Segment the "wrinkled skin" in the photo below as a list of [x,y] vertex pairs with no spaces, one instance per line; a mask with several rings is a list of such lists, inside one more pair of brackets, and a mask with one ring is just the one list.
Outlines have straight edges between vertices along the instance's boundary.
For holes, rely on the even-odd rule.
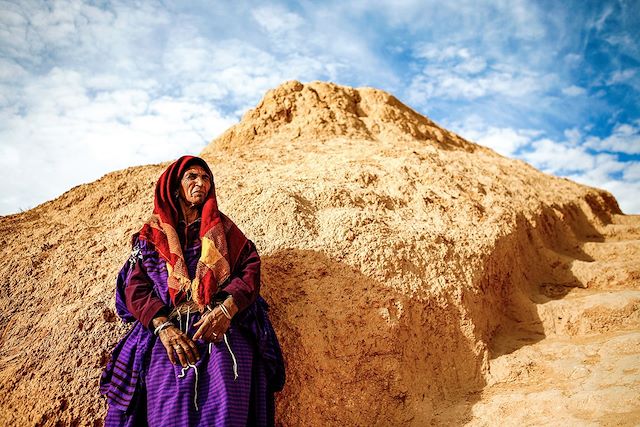
[[[197,347],[194,341],[200,339],[210,342],[217,343],[221,342],[230,325],[230,319],[228,319],[217,305],[214,309],[204,314],[200,320],[193,325],[198,328],[192,339],[178,328],[172,325],[160,331],[159,337],[172,364],[178,363],[184,367],[195,363],[199,358]],[[224,304],[231,316],[235,315],[237,308],[233,302],[231,297],[224,301]],[[168,320],[166,316],[159,316],[153,319],[153,324],[154,328]]]
[[180,181],[179,194],[179,201],[183,216],[188,224],[194,221],[199,216],[199,206],[203,204],[212,185],[212,179],[202,166],[195,165],[188,168],[184,173]]

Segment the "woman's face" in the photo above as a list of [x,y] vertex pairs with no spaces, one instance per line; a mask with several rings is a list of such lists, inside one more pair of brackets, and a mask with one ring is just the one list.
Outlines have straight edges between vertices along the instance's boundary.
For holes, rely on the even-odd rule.
[[204,202],[211,187],[211,178],[205,170],[204,168],[198,165],[194,165],[189,167],[184,173],[180,183],[179,196],[189,204],[198,206]]

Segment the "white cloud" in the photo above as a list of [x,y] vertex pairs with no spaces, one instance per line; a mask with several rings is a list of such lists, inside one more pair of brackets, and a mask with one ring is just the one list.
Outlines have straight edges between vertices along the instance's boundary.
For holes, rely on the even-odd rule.
[[605,7],[603,11],[599,17],[593,22],[592,26],[598,31],[602,31],[604,25],[606,21],[612,13],[613,12],[613,8],[609,5],[609,6]]
[[483,97],[501,97],[505,99],[515,99],[539,95],[551,89],[556,84],[556,77],[552,74],[543,74],[511,64],[506,58],[490,59],[479,52],[465,47],[455,46],[443,46],[435,44],[419,44],[413,52],[416,59],[425,61],[422,71],[413,77],[409,89],[411,101],[420,104],[429,99],[473,100]]
[[479,79],[471,79],[452,74],[444,73],[440,68],[427,66],[423,75],[419,75],[413,78],[409,90],[413,102],[420,104],[426,100],[434,98],[451,99],[463,99],[472,100],[486,95],[488,90],[492,90],[491,83],[487,78]]
[[[180,79],[180,86],[184,95],[194,99],[200,99],[204,101],[219,100],[240,105],[244,107],[256,101],[256,97],[286,79],[289,63],[281,63],[271,54],[242,41],[233,39],[223,41],[217,49],[210,49],[208,41],[202,38],[192,38],[186,33],[179,32],[172,38],[163,56],[163,61],[168,72],[175,80]],[[323,65],[311,59],[301,61],[302,69],[298,68],[294,72],[319,72]]]
[[577,145],[573,142],[561,142],[546,138],[532,140],[526,150],[520,153],[519,157],[548,173],[564,176],[578,177],[580,182],[596,186],[612,180],[612,176],[620,173],[624,173],[627,168],[631,167],[633,163],[619,161],[616,155],[604,153],[590,153],[584,145]]
[[252,15],[256,22],[265,30],[269,33],[273,33],[280,34],[289,32],[298,28],[303,25],[304,21],[300,16],[285,9],[285,8],[277,6],[263,6],[252,11]]
[[637,196],[640,192],[640,162],[621,162],[616,155],[604,153],[590,153],[584,145],[577,145],[573,142],[557,142],[547,138],[533,141],[529,146],[527,151],[518,156],[543,171],[556,175],[564,176],[580,183],[608,190],[616,197],[623,211],[630,213],[640,213],[640,200]]
[[634,36],[624,31],[622,31],[616,34],[609,34],[603,35],[604,40],[605,40],[610,44],[615,46],[621,50],[626,53],[624,54],[632,57],[637,60],[639,58],[640,48],[637,42],[637,37]]
[[443,48],[441,46],[433,44],[426,44],[422,43],[414,48],[414,56],[421,59],[434,60],[438,62],[455,59],[467,59],[470,55],[467,49],[449,45]]
[[568,142],[573,143],[571,144],[576,144],[580,141],[582,137],[582,133],[579,129],[575,128],[570,128],[572,129],[566,129],[563,133]]
[[636,121],[634,125],[626,124],[617,124],[614,128],[612,134],[605,138],[601,138],[593,136],[587,138],[585,142],[586,147],[599,151],[606,151],[630,154],[640,154],[640,121]]
[[488,147],[505,156],[512,157],[522,148],[528,146],[534,138],[540,135],[539,131],[527,129],[518,129],[490,126],[483,122],[479,116],[471,116],[462,123],[453,124],[452,127],[457,133],[468,139]]
[[[585,145],[583,132],[576,128],[565,129],[564,134],[567,141],[557,141],[544,137],[543,132],[530,129],[501,128],[488,125],[483,121],[481,116],[475,115],[462,122],[450,126],[458,133],[464,137],[493,149],[506,156],[519,158],[547,173],[566,177],[583,184],[608,190],[616,197],[623,211],[630,213],[640,213],[640,198],[637,197],[640,192],[640,161],[621,161],[617,155],[604,152],[593,152]],[[623,133],[631,134],[636,130],[629,125],[615,127],[608,139],[615,135]]]
[[454,73],[461,75],[477,74],[486,69],[487,65],[486,59],[481,56],[472,54],[469,49],[456,46],[448,46],[443,48],[440,46],[432,44],[420,44],[414,50],[414,56],[419,59],[426,59],[428,64],[424,71],[428,74],[434,69],[433,74],[437,68],[442,64],[451,65]]
[[531,145],[532,150],[522,154],[523,159],[539,168],[551,173],[566,173],[570,171],[580,171],[593,168],[595,161],[594,157],[581,147],[556,142],[550,139],[546,138],[534,141]]
[[478,57],[474,57],[468,59],[462,63],[457,65],[454,70],[460,74],[477,74],[483,71],[487,68],[487,61],[483,58]]
[[518,39],[535,40],[545,35],[547,31],[543,21],[542,9],[532,2],[524,0],[459,0],[448,2],[444,2],[436,0],[371,0],[367,2],[344,2],[350,10],[362,13],[380,12],[392,26],[406,28],[414,32],[426,28],[434,29],[442,38],[455,39],[461,35],[486,38],[490,42],[505,42],[505,34],[512,35]]
[[479,138],[476,142],[489,147],[506,156],[512,156],[519,149],[524,146],[530,141],[530,136],[515,132],[511,129],[508,129],[491,127],[486,134]]
[[574,97],[575,96],[584,95],[587,91],[583,88],[575,85],[571,85],[562,89],[562,93],[568,96]]
[[[152,97],[146,90],[126,89],[103,91],[91,95],[92,80],[77,72],[55,68],[48,75],[32,79],[25,87],[23,102],[26,111],[21,115],[7,109],[0,111],[0,150],[2,167],[0,171],[0,213],[8,213],[19,207],[23,209],[52,198],[72,186],[95,179],[110,171],[135,164],[143,164],[168,160],[185,153],[197,154],[211,139],[235,122],[235,117],[225,116],[210,105],[175,97]],[[23,170],[38,171],[38,182],[11,179]]]
[[27,72],[22,66],[16,63],[5,58],[0,58],[0,81],[5,82],[13,82],[18,81],[26,76]]
[[623,180],[630,182],[640,182],[640,162],[630,162],[625,168],[623,174]]
[[623,180],[617,180],[613,179],[605,180],[596,180],[592,179],[588,176],[582,175],[568,175],[567,178],[571,179],[584,184],[607,190],[614,195],[617,200],[622,211],[627,214],[640,214],[640,198],[638,198],[638,194],[640,194],[640,184],[638,181],[630,182]]
[[612,73],[606,83],[608,85],[621,84],[630,82],[636,75],[639,69],[632,68],[630,69],[618,70]]
[[583,59],[582,55],[575,53],[570,53],[566,55],[565,54],[564,61],[571,67],[575,67],[582,63]]

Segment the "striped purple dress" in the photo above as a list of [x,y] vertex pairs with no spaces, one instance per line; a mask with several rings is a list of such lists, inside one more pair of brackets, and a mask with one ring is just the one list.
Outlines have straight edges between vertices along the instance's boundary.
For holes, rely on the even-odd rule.
[[[274,424],[274,392],[281,390],[284,384],[284,365],[279,345],[267,314],[268,306],[261,297],[235,316],[227,333],[227,342],[210,345],[202,340],[196,341],[201,359],[192,367],[184,369],[180,366],[172,365],[160,340],[130,314],[125,301],[125,288],[134,263],[141,262],[153,284],[155,294],[171,307],[167,286],[166,264],[146,242],[135,241],[133,254],[118,276],[116,296],[116,309],[124,322],[134,322],[133,327],[116,346],[100,380],[100,391],[109,404],[104,426],[268,426]],[[193,278],[200,251],[200,241],[183,251],[190,274]],[[196,330],[192,325],[200,319],[200,313],[185,315],[174,322],[192,337]]]

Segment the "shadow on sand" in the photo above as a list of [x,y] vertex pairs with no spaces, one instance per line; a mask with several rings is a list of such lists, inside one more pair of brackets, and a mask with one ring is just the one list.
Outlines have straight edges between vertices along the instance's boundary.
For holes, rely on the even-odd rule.
[[337,425],[371,425],[390,426],[431,424],[441,402],[457,398],[482,387],[481,361],[460,327],[462,315],[447,297],[422,300],[411,299],[364,275],[350,266],[331,259],[319,252],[289,249],[263,257],[263,293],[272,306],[271,317],[281,341],[287,364],[287,384],[277,400],[279,424],[316,426]]
[[[464,292],[463,297],[469,316],[476,327],[476,340],[487,346],[487,361],[484,374],[489,374],[490,360],[513,352],[525,346],[534,344],[546,338],[545,326],[538,314],[538,305],[566,297],[573,289],[587,287],[572,273],[571,266],[576,261],[590,262],[594,260],[581,249],[586,242],[602,242],[605,238],[594,225],[594,218],[603,224],[611,224],[611,213],[621,213],[616,202],[605,193],[599,197],[586,197],[584,203],[544,207],[539,215],[532,220],[521,215],[516,218],[513,232],[498,239],[491,255],[486,258],[471,290]],[[480,389],[453,404],[441,413],[437,421],[459,423],[469,420],[472,406],[480,399],[482,390]]]

